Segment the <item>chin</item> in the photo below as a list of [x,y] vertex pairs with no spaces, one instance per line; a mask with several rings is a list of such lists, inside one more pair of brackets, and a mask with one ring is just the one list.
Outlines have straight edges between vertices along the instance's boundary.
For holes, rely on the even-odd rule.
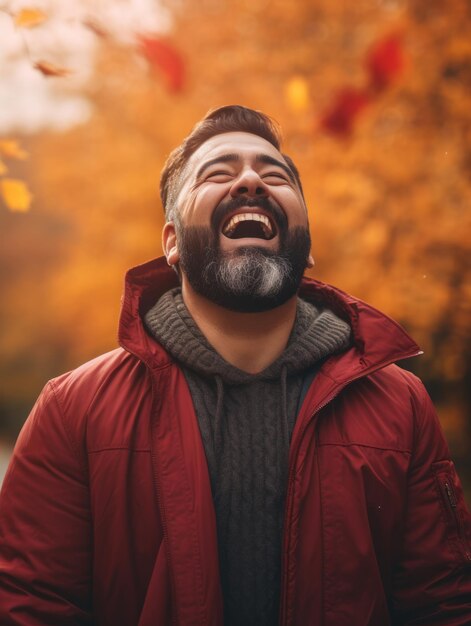
[[243,312],[260,312],[270,310],[282,305],[297,293],[306,267],[310,248],[309,230],[297,227],[287,231],[286,236],[279,238],[279,246],[274,240],[261,242],[254,237],[233,239],[237,242],[232,250],[223,250],[218,236],[214,236],[210,228],[199,227],[188,227],[183,231],[180,243],[181,268],[193,290],[210,301],[229,310]]

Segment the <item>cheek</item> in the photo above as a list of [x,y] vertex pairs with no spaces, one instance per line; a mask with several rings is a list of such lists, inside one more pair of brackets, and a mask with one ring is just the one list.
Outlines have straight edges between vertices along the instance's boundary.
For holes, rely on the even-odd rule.
[[194,225],[201,224],[206,225],[214,210],[222,200],[226,197],[227,193],[225,186],[219,185],[208,185],[199,188],[193,192],[187,202],[184,212],[184,219],[190,219]]
[[304,205],[298,196],[290,190],[287,190],[279,194],[276,198],[281,206],[285,209],[288,219],[289,226],[308,226],[308,217],[306,209]]

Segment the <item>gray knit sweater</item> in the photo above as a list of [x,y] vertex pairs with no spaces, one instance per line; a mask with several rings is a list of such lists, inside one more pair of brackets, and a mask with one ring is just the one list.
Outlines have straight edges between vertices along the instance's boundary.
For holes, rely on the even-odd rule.
[[289,444],[296,418],[299,399],[305,372],[330,354],[344,350],[350,343],[350,327],[328,309],[321,310],[298,298],[295,323],[285,351],[275,362],[258,374],[249,374],[229,364],[210,345],[190,315],[183,301],[180,288],[165,293],[145,317],[148,330],[181,366],[190,389],[207,459],[216,514],[225,626],[276,626],[278,619],[281,572],[281,549]]

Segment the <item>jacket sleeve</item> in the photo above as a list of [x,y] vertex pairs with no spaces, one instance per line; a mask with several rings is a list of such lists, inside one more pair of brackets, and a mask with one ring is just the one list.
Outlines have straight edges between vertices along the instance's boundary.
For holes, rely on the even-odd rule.
[[91,607],[91,529],[86,465],[68,431],[53,384],[49,383],[42,392],[19,436],[0,496],[0,625],[7,626],[86,626],[92,624]]
[[420,383],[419,397],[415,403],[417,419],[415,439],[408,480],[408,489],[402,551],[395,578],[392,609],[394,626],[463,626],[471,624],[471,518],[465,504],[461,485],[448,451],[434,407],[424,388]]

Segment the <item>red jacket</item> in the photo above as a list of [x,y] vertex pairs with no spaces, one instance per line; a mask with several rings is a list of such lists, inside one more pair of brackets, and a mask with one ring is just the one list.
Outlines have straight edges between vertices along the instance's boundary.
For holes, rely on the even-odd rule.
[[[222,626],[222,601],[219,582],[215,517],[204,451],[189,390],[181,370],[145,331],[139,314],[154,304],[159,294],[175,285],[175,275],[160,258],[128,272],[120,329],[120,348],[48,382],[20,435],[4,484],[0,504],[0,626]],[[396,323],[367,305],[331,287],[305,279],[302,292],[328,306],[352,323],[355,345],[345,353],[331,357],[314,380],[298,416],[290,448],[289,482],[286,503],[280,624],[286,626],[471,625],[471,524],[458,480],[430,400],[418,378],[390,363],[419,353],[418,347]]]

